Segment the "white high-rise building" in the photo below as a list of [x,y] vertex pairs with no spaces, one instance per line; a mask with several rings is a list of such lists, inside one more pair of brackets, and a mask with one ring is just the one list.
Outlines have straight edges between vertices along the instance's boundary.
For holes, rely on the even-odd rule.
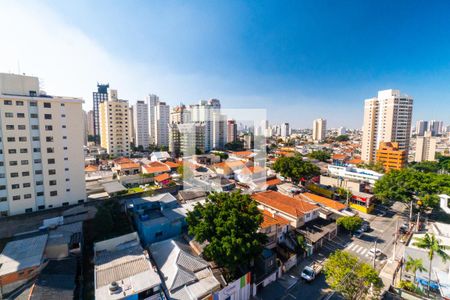
[[145,149],[147,149],[149,145],[149,121],[148,104],[146,101],[138,100],[133,108],[133,112],[134,116],[133,117],[135,136],[135,146],[137,147],[141,146]]
[[405,95],[401,95],[399,90],[389,90],[379,91],[377,97],[365,100],[363,132],[362,149],[362,155],[361,159],[366,162],[374,162],[376,155],[376,151],[381,142],[397,142],[399,146],[399,150],[404,150],[408,153],[410,139],[412,115],[413,103],[413,98]]
[[159,98],[158,96],[153,94],[149,94],[147,97],[149,117],[149,140],[150,144],[155,144],[156,142],[155,131],[156,124],[155,113],[155,108],[158,102],[159,102]]
[[435,159],[436,147],[436,138],[432,137],[431,133],[430,131],[426,131],[424,135],[425,136],[418,136],[416,139],[416,145],[415,160],[416,162],[427,161],[434,161]]
[[337,134],[338,136],[343,135],[345,135],[347,131],[345,127],[339,127],[337,130]]
[[432,136],[442,135],[444,127],[443,121],[432,120],[429,122],[429,126],[428,130],[431,132]]
[[290,128],[289,123],[282,123],[281,126],[281,137],[288,137],[290,134]]
[[127,100],[118,99],[117,90],[108,89],[108,101],[101,102],[99,105],[100,121],[100,128],[101,146],[106,148],[108,154],[115,156],[129,156],[130,152],[130,144],[132,135],[129,104]]
[[0,80],[0,189],[0,216],[16,215],[41,210],[85,202],[86,192],[84,176],[83,129],[83,122],[82,99],[46,95],[44,91],[40,90],[39,81],[37,77],[0,73]]
[[326,131],[327,121],[324,119],[320,118],[313,121],[313,140],[316,141],[320,142],[324,140],[325,140],[326,135]]
[[169,133],[170,111],[170,106],[163,102],[158,101],[154,108],[154,116],[155,122],[154,129],[155,131],[153,135],[155,138],[155,144],[159,146],[168,147],[169,145]]
[[428,129],[428,121],[420,120],[416,122],[416,130],[415,132],[417,136],[423,136],[424,134]]

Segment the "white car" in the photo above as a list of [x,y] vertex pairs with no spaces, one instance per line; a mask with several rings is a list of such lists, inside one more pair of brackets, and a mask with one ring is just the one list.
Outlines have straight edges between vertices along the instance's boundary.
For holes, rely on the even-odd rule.
[[377,257],[381,255],[382,253],[380,249],[371,248],[368,253],[368,255],[371,257],[375,257],[373,256]]

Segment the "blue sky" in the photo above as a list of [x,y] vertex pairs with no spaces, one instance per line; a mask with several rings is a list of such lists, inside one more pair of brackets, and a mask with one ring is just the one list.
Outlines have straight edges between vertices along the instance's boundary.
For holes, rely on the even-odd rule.
[[[414,119],[438,119],[450,123],[450,2],[445,1],[428,4],[423,1],[114,1],[52,1],[33,2],[1,1],[0,5],[8,8],[8,17],[34,24],[11,38],[24,39],[24,34],[32,34],[44,40],[50,54],[42,52],[35,55],[40,62],[33,62],[33,50],[7,53],[8,61],[0,62],[1,71],[15,70],[18,60],[22,70],[41,76],[50,93],[56,92],[84,97],[88,108],[97,81],[108,82],[120,91],[118,95],[133,102],[149,93],[155,93],[171,104],[196,102],[200,99],[219,98],[226,108],[266,108],[271,123],[287,121],[295,127],[311,127],[313,119],[320,117],[328,118],[330,127],[344,126],[356,128],[362,125],[363,100],[376,95],[379,89],[394,88],[415,97]],[[71,73],[69,81],[62,82],[66,71]]]

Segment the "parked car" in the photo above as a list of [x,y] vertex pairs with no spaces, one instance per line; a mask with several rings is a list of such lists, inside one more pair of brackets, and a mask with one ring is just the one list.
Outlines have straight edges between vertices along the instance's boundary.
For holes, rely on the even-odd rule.
[[379,257],[382,253],[380,249],[376,248],[371,248],[368,253],[369,256],[372,257]]
[[303,270],[301,274],[301,278],[309,282],[313,281],[320,273],[321,272],[323,267],[321,263],[316,261],[309,266],[306,266]]
[[365,232],[361,229],[357,229],[359,230],[356,230],[354,234],[352,235],[357,238],[361,238],[361,237],[364,233]]
[[361,230],[365,232],[369,231],[370,229],[370,224],[367,222],[363,222],[363,224],[361,226]]
[[377,216],[384,217],[386,215],[386,211],[382,211],[380,210],[377,214]]

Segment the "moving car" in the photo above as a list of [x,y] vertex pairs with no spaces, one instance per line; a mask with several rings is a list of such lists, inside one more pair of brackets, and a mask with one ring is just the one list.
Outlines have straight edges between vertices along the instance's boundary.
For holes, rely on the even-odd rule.
[[382,253],[380,249],[376,248],[371,248],[368,253],[369,256],[372,257],[379,257]]

